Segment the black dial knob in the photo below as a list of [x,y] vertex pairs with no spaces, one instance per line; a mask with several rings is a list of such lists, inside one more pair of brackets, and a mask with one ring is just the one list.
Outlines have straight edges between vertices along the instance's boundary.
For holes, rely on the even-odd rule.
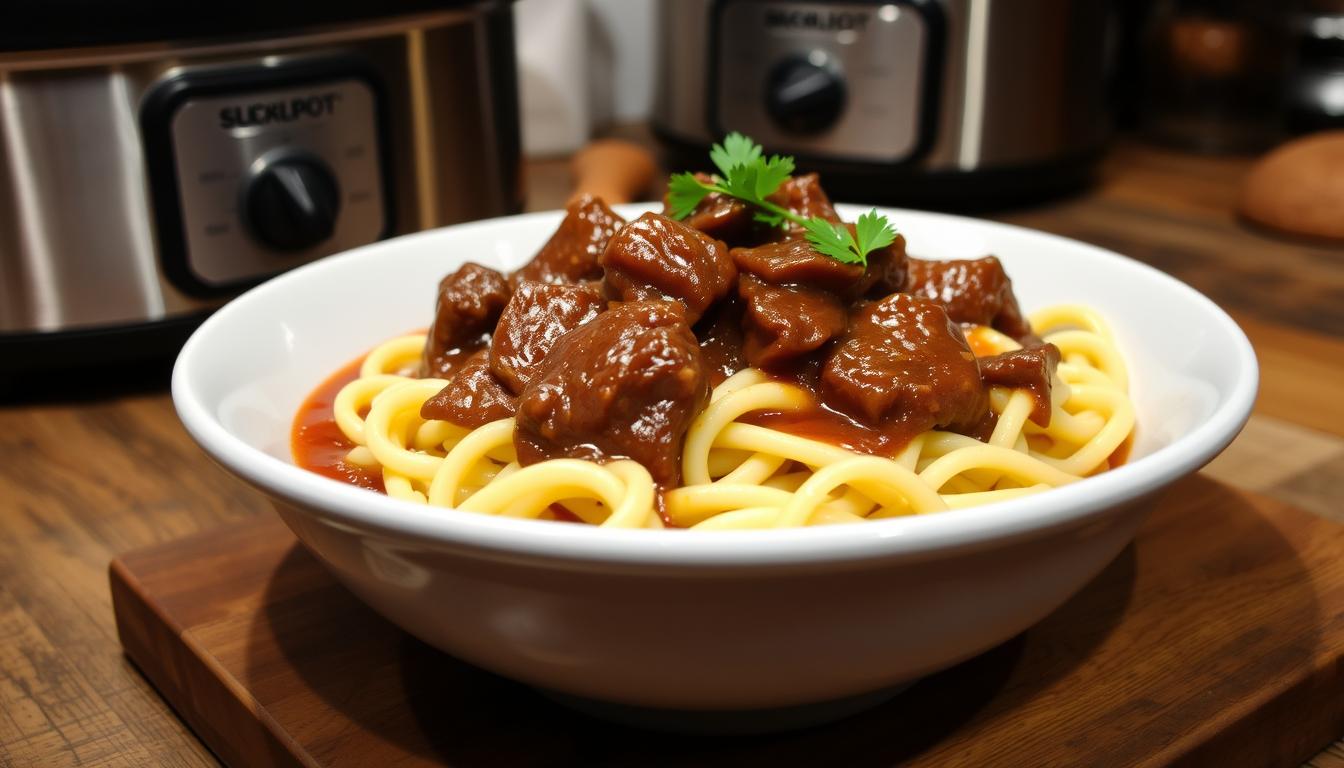
[[301,250],[325,241],[333,235],[340,202],[339,187],[331,171],[318,159],[303,155],[278,158],[262,164],[244,186],[242,203],[244,219],[248,230],[259,241],[278,250],[288,251]]
[[846,89],[844,81],[837,69],[830,64],[826,56],[818,52],[808,56],[787,59],[775,66],[770,73],[767,85],[766,104],[769,114],[782,129],[795,133],[806,134],[817,133],[831,126],[843,112],[846,101]]

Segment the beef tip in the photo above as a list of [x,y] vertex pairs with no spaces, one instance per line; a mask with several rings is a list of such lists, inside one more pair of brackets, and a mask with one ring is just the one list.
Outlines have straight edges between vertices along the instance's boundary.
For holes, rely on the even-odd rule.
[[442,280],[439,284],[435,320],[429,331],[422,359],[421,372],[424,376],[441,377],[448,375],[463,356],[463,352],[478,348],[486,343],[511,295],[510,285],[499,272],[469,262]]
[[538,366],[563,334],[592,320],[606,308],[606,302],[597,289],[587,285],[550,284],[530,281],[520,284],[501,315],[490,348],[489,365],[491,371],[512,394],[519,394],[536,373]]
[[588,195],[582,195],[567,205],[567,214],[556,231],[530,262],[513,274],[510,279],[515,286],[524,280],[552,283],[568,283],[600,279],[602,271],[597,261],[613,235],[625,224],[625,220],[613,211],[599,198]]
[[521,464],[562,457],[602,460],[628,458],[641,463],[661,486],[672,487],[679,481],[681,448],[687,428],[708,400],[707,371],[696,339],[687,324],[683,307],[674,302],[648,301],[619,304],[589,323],[560,337],[542,370],[519,396],[515,444]]
[[817,349],[846,331],[846,307],[835,294],[816,288],[797,285],[774,285],[749,274],[740,276],[738,285],[739,295],[745,307],[743,318],[746,360],[753,366],[769,369],[776,368]]
[[731,254],[739,271],[755,275],[765,281],[779,285],[792,284],[814,287],[830,291],[845,299],[852,299],[868,294],[883,296],[902,290],[906,281],[906,257],[904,237],[898,235],[891,245],[868,254],[867,267],[856,264],[847,264],[816,251],[809,242],[801,238],[785,240],[750,248],[733,248]]
[[890,245],[869,253],[867,257],[867,268],[864,278],[870,282],[865,292],[869,295],[880,297],[903,291],[906,282],[907,264],[906,242],[903,235],[898,234]]
[[[703,198],[686,218],[681,221],[687,225],[711,237],[729,243],[760,242],[763,226],[754,221],[754,212],[752,208],[739,200],[716,193],[711,193]],[[696,177],[706,183],[713,183],[710,174],[697,173]],[[671,208],[665,197],[663,215],[671,217]]]
[[821,390],[824,402],[862,422],[880,428],[898,423],[918,432],[935,427],[973,427],[988,410],[988,394],[981,380],[976,360],[958,326],[950,320],[944,308],[936,302],[904,294],[894,294],[855,311],[846,334],[824,364],[821,375]]
[[1049,427],[1051,412],[1051,391],[1054,375],[1060,359],[1059,349],[1053,344],[1045,343],[978,359],[981,376],[986,385],[996,385],[1017,389],[1027,389],[1033,397],[1034,406],[1029,419],[1043,427]]
[[803,285],[829,291],[847,297],[861,295],[867,288],[864,269],[858,264],[846,264],[818,252],[806,240],[796,239],[749,248],[735,248],[730,252],[735,264],[741,272],[754,275],[764,281],[778,285],[789,284]]
[[516,399],[491,372],[489,365],[489,350],[483,349],[470,356],[442,390],[423,404],[420,413],[421,417],[430,420],[443,420],[466,428],[473,429],[514,414],[516,407]]
[[604,283],[607,296],[619,301],[678,300],[686,307],[688,323],[695,323],[710,306],[728,293],[738,273],[724,244],[682,223],[656,213],[647,213],[620,230],[611,240],[600,260],[605,269]]
[[[747,246],[802,237],[805,231],[801,226],[786,221],[779,228],[772,228],[755,220],[756,209],[738,200],[712,192],[702,200],[684,221],[687,225],[712,237],[733,245]],[[836,222],[840,220],[827,195],[821,188],[818,175],[814,173],[787,178],[775,193],[769,196],[768,200],[804,218],[816,216]],[[695,173],[696,178],[709,184],[713,178],[709,173]],[[663,214],[670,215],[670,208],[665,198]]]
[[1022,314],[1012,289],[1011,281],[996,257],[988,256],[980,259],[943,261],[908,259],[904,291],[940,302],[954,321],[967,324],[986,325],[1020,341],[1031,339],[1031,327]]
[[[819,174],[812,173],[788,178],[775,193],[768,196],[768,200],[803,218],[819,217],[837,223],[841,220],[819,182]],[[805,234],[804,227],[786,220],[777,234],[785,238],[799,238]]]
[[708,372],[711,387],[715,386],[748,366],[744,353],[744,341],[742,328],[743,318],[742,303],[731,295],[728,299],[715,305],[706,316],[701,319],[693,329],[700,342],[700,346]]
[[[906,283],[906,242],[899,233],[891,244],[868,254],[866,268],[856,264],[846,264],[816,251],[809,242],[801,238],[790,239],[749,248],[733,248],[731,254],[740,271],[756,275],[766,281],[778,284],[798,284],[818,287],[838,294],[843,298],[851,299],[866,295],[885,296],[902,290]],[[849,223],[850,232],[854,232],[854,225]]]
[[730,255],[741,272],[751,274],[776,285],[795,284],[830,291],[845,299],[853,299],[871,292],[884,296],[900,290],[905,282],[905,254],[903,238],[899,237],[890,246],[869,253],[866,268],[858,264],[846,264],[819,252],[805,239],[792,239],[751,248],[733,248]]

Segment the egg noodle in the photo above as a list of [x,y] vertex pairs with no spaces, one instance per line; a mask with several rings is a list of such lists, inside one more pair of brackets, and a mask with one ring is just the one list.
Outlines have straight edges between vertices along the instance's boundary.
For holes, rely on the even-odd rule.
[[[1029,318],[1036,333],[1059,348],[1062,357],[1053,383],[1050,425],[1043,428],[1028,420],[1034,404],[1030,391],[992,387],[989,400],[998,420],[987,442],[937,429],[916,435],[894,459],[865,455],[829,444],[738,421],[743,414],[761,410],[788,412],[810,407],[812,397],[799,387],[773,380],[757,369],[742,370],[713,389],[709,405],[693,420],[682,449],[682,486],[664,492],[665,514],[674,526],[718,530],[834,524],[956,509],[1025,496],[1067,484],[1108,468],[1110,458],[1130,436],[1136,424],[1124,362],[1104,321],[1090,308],[1068,304],[1039,311]],[[426,337],[412,334],[385,342],[364,358],[359,377],[342,388],[332,405],[337,426],[354,445],[345,461],[381,471],[387,495],[409,501],[492,515],[550,519],[556,503],[587,523],[615,527],[665,527],[655,508],[656,489],[648,470],[631,460],[602,463],[576,459],[550,459],[523,468],[516,460],[511,417],[473,429],[419,417],[421,405],[448,384],[442,379],[417,379],[402,374],[417,366]],[[984,326],[973,329],[978,353],[995,354],[1019,348],[1017,341]]]

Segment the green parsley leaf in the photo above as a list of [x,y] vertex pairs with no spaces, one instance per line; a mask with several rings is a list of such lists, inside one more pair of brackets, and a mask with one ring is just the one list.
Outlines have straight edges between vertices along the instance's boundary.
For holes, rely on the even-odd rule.
[[896,232],[889,222],[874,209],[860,216],[853,233],[846,226],[815,217],[806,219],[768,199],[793,173],[795,166],[793,157],[776,155],[766,158],[762,147],[741,133],[734,132],[727,135],[720,144],[714,144],[709,155],[720,173],[710,185],[687,173],[675,175],[669,181],[669,204],[673,218],[684,220],[709,193],[717,193],[738,199],[755,207],[754,220],[775,227],[791,222],[803,226],[807,239],[819,253],[848,264],[867,264],[867,254],[895,242]]
[[777,227],[784,223],[784,217],[780,214],[759,210],[754,213],[753,220],[767,225],[771,227]]
[[757,181],[759,166],[755,164],[736,167],[731,174],[723,178],[719,186],[730,196],[749,202],[755,203],[758,199],[756,195]]
[[896,231],[885,217],[878,214],[873,208],[867,213],[860,215],[856,223],[857,253],[861,254],[866,262],[866,255],[875,250],[883,248],[891,244],[896,239]]
[[719,170],[722,177],[726,180],[732,176],[736,168],[753,165],[762,158],[763,148],[751,139],[738,132],[732,132],[727,135],[721,144],[714,144],[711,149],[710,156],[712,161]]
[[679,220],[686,218],[713,189],[703,183],[691,173],[680,173],[672,176],[669,180],[668,197],[672,218]]
[[783,156],[775,155],[766,160],[759,161],[757,165],[757,171],[755,187],[755,196],[757,200],[762,200],[777,191],[782,184],[790,177],[794,170],[794,159],[790,156]]
[[803,225],[807,233],[806,238],[818,252],[847,264],[862,264],[866,267],[866,254],[859,253],[856,244],[847,227],[842,224],[834,223],[819,217],[813,217],[806,220]]

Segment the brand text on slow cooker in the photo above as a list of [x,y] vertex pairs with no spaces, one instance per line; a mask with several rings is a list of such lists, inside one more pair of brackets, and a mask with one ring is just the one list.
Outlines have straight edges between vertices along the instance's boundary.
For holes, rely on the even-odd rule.
[[267,102],[235,105],[222,108],[219,113],[221,128],[225,129],[291,122],[305,118],[316,118],[332,114],[341,95],[335,91],[310,96]]

